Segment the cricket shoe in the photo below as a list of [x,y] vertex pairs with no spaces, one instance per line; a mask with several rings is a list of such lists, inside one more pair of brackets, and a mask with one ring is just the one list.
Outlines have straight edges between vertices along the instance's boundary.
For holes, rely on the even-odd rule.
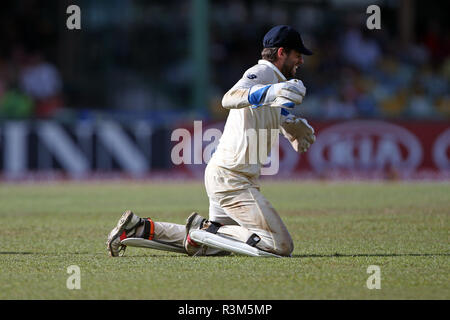
[[107,243],[107,249],[111,257],[116,257],[124,254],[126,247],[125,245],[121,244],[121,241],[126,238],[134,235],[136,231],[136,227],[143,223],[143,219],[134,214],[131,210],[128,210],[123,213],[116,226],[113,230],[109,233]]
[[185,249],[187,254],[190,256],[192,256],[196,254],[202,249],[200,244],[198,244],[191,239],[189,235],[189,234],[191,230],[195,230],[202,229],[204,226],[205,222],[208,220],[204,218],[194,211],[187,219],[186,222],[186,234],[183,245]]

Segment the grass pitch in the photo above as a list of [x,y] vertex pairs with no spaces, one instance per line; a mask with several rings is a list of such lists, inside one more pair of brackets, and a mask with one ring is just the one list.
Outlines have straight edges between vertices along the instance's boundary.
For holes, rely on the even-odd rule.
[[[0,184],[0,299],[292,299],[450,299],[450,254],[449,239],[450,185],[445,183],[337,183],[315,182],[262,182],[262,191],[280,213],[294,240],[295,250],[291,259],[255,258],[238,256],[220,257],[189,257],[180,254],[130,247],[123,258],[109,258],[105,248],[106,237],[124,210],[131,209],[142,217],[150,216],[157,221],[166,221],[184,224],[187,216],[194,210],[207,217],[208,202],[202,183],[68,183],[21,185]],[[78,265],[81,270],[81,290],[69,290],[66,286],[69,265]],[[381,271],[381,289],[368,290],[366,283],[369,276],[366,269],[371,265],[378,265]]]

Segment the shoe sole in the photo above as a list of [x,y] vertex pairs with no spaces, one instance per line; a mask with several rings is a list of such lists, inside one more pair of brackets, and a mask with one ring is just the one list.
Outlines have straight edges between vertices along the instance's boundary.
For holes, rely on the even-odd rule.
[[195,212],[194,212],[187,218],[186,223],[186,232],[188,233],[190,229],[195,218],[195,217],[199,216],[199,214]]
[[131,210],[126,210],[122,215],[116,227],[118,231],[109,239],[108,240],[107,245],[109,253],[111,257],[117,257],[112,254],[112,252],[111,243],[121,235],[124,229],[124,227],[127,223],[131,221],[133,214]]
[[186,234],[183,243],[183,247],[186,248],[186,244],[187,238],[189,234],[189,231],[196,216],[200,215],[199,214],[195,212],[194,212],[187,218],[186,223]]

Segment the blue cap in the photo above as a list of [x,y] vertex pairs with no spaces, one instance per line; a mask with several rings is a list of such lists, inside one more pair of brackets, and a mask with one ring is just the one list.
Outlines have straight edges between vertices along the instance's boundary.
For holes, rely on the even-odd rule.
[[297,50],[301,53],[307,55],[312,55],[313,53],[308,49],[304,45],[300,33],[291,27],[286,25],[278,25],[269,30],[264,37],[263,42],[263,48],[283,47]]

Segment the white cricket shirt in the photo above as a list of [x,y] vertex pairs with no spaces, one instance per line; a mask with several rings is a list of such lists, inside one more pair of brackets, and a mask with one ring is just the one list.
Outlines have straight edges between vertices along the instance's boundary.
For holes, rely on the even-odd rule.
[[[249,89],[256,84],[273,84],[287,80],[277,67],[267,60],[259,60],[257,64],[246,71],[243,76],[224,96],[222,102],[223,107],[230,109],[229,113],[222,136],[216,150],[211,159],[215,165],[237,172],[244,174],[252,178],[257,178],[260,174],[262,164],[266,162],[268,153],[270,155],[271,145],[271,134],[271,130],[279,130],[281,118],[281,107],[262,106],[257,108],[252,108],[248,100]],[[268,151],[259,153],[260,148],[265,146]],[[260,129],[265,129],[266,135],[264,136]]]

